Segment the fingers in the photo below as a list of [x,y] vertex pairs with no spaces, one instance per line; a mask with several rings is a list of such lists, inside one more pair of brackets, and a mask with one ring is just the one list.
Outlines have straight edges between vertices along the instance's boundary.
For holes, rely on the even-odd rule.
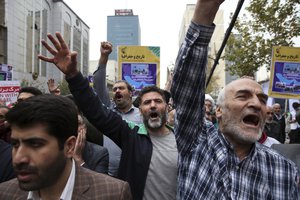
[[41,42],[46,49],[53,55],[56,55],[57,54],[57,50],[56,52],[45,40],[42,40]]
[[41,55],[38,55],[38,58],[42,60],[47,62],[54,63],[54,58],[49,58],[45,56]]
[[[62,48],[60,43],[54,38],[52,34],[47,34],[47,36],[54,46],[55,46],[56,50],[58,50],[58,51],[62,49],[60,48]],[[61,34],[57,33],[56,32],[56,37]]]
[[68,49],[68,47],[65,42],[62,36],[59,32],[56,32],[56,36],[60,43],[61,48],[66,49]]

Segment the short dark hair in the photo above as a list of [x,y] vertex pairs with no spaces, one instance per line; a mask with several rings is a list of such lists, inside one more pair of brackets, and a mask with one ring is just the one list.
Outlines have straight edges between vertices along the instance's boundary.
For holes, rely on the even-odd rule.
[[119,80],[115,82],[114,85],[117,83],[125,83],[127,87],[127,88],[130,92],[134,92],[134,89],[127,81],[123,80]]
[[295,110],[299,107],[299,103],[297,102],[293,102],[292,106]]
[[141,100],[144,95],[150,92],[156,92],[160,94],[165,102],[167,103],[166,97],[165,95],[165,91],[154,85],[150,86],[147,86],[145,87],[140,91],[136,100],[137,100],[139,106],[141,104]]
[[19,94],[24,93],[29,93],[34,95],[35,96],[44,94],[37,88],[35,87],[22,87],[19,92]]
[[44,95],[33,96],[19,103],[12,108],[6,115],[6,119],[12,127],[14,125],[20,128],[29,128],[33,126],[38,124],[42,124],[46,126],[46,131],[51,135],[57,138],[60,149],[63,149],[65,141],[71,136],[77,136],[78,123],[77,110],[75,104],[71,100],[66,97],[48,94],[42,94]]

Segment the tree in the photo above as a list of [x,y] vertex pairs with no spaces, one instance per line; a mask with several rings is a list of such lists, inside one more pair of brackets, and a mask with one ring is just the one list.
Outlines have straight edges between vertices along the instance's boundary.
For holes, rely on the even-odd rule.
[[[205,92],[206,94],[210,94],[213,98],[215,98],[217,97],[219,92],[220,92],[220,86],[218,84],[218,80],[221,78],[217,75],[219,74],[214,73],[212,76],[208,85],[206,88]],[[213,60],[209,57],[207,64],[206,77],[206,83],[208,78],[208,77],[211,71],[213,64]]]
[[230,75],[236,75],[240,77],[245,75],[250,76],[254,76],[254,74],[261,66],[267,66],[268,71],[270,69],[270,65],[272,50],[272,46],[293,46],[294,44],[293,39],[300,36],[300,21],[299,0],[252,0],[246,10],[247,11],[242,17],[237,19],[234,30],[236,33],[231,35],[227,43],[225,58],[228,62],[233,63],[225,69],[230,71]]

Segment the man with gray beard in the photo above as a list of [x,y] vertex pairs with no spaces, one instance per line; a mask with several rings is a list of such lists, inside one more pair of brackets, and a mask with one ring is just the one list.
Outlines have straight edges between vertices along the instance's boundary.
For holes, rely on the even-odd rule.
[[136,124],[123,120],[122,117],[102,104],[101,100],[89,85],[88,81],[77,68],[77,64],[76,59],[77,53],[70,51],[60,33],[56,33],[56,38],[50,34],[47,35],[54,47],[52,47],[45,41],[41,42],[53,56],[52,58],[40,55],[39,59],[55,64],[66,76],[66,80],[68,81],[70,90],[79,108],[93,125],[116,143],[122,150],[120,165],[117,177],[128,182],[131,188],[133,199],[137,200],[146,199],[152,200],[153,199],[168,200],[175,199],[177,182],[177,159],[178,153],[174,134],[172,129],[166,126],[167,118],[167,109],[168,107],[164,91],[155,86],[144,87],[138,97],[140,102],[139,109],[143,119],[143,124]]
[[296,165],[273,150],[258,143],[262,133],[266,116],[266,104],[268,96],[264,94],[261,85],[249,78],[243,78],[233,81],[224,87],[219,95],[215,112],[219,127],[217,131],[211,122],[206,122],[204,108],[207,58],[209,43],[215,27],[213,20],[223,0],[197,0],[193,20],[189,27],[184,41],[180,48],[176,63],[171,91],[176,111],[174,131],[176,138],[179,157],[178,168],[178,181],[177,200],[216,199],[220,200],[255,199],[299,199],[299,172]]

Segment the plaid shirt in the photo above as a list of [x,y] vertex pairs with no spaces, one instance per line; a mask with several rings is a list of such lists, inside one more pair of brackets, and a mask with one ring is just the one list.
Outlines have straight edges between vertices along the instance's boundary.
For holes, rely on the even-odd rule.
[[235,154],[233,146],[225,139],[223,135],[216,130],[212,124],[204,119],[204,114],[203,110],[204,104],[205,82],[205,68],[207,60],[207,48],[215,26],[202,26],[191,23],[185,40],[180,49],[176,64],[171,91],[176,109],[175,131],[179,156],[178,183],[177,200],[202,199],[291,199],[299,199],[299,173],[295,164],[272,150],[257,143],[254,144],[248,156],[241,162]]

